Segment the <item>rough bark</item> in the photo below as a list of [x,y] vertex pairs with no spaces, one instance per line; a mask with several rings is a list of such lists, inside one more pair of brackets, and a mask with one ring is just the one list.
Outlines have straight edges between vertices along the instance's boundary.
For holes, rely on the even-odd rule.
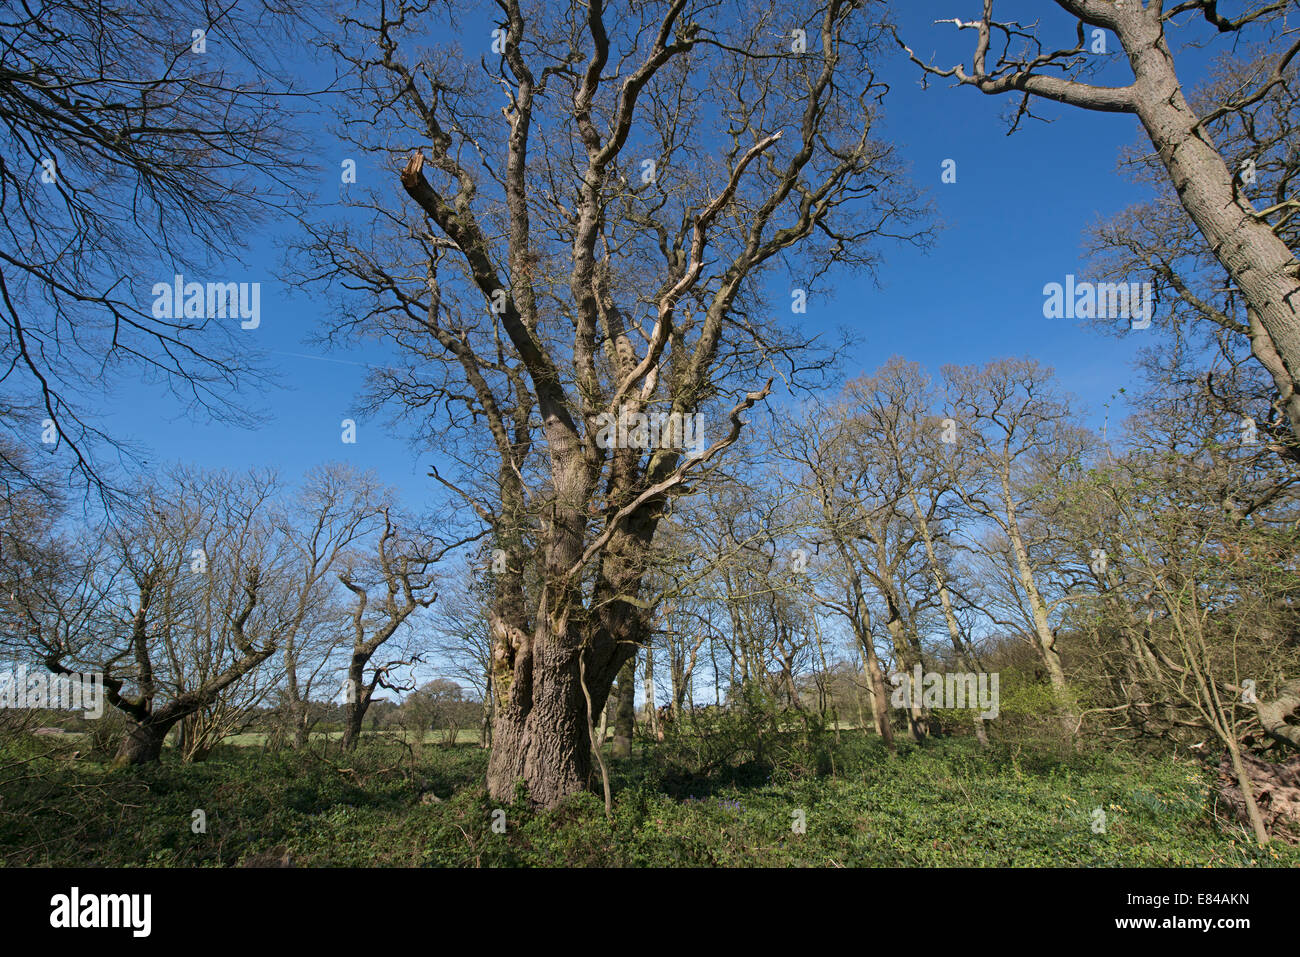
[[[538,629],[525,656],[517,657],[509,691],[498,712],[487,778],[489,793],[495,801],[513,801],[517,782],[524,782],[530,804],[549,808],[589,786],[592,780],[592,748],[586,717],[587,705],[579,675],[579,653],[570,639]],[[585,669],[593,713],[605,706],[614,675],[607,660],[601,667],[595,661]]]
[[127,764],[135,765],[159,761],[166,736],[174,725],[180,720],[179,716],[174,717],[156,718],[151,716],[143,720],[132,723],[115,756],[115,763],[120,765]]
[[635,679],[636,657],[632,656],[619,672],[613,746],[613,756],[621,758],[630,757],[635,729]]
[[1116,13],[1114,27],[1127,53],[1134,74],[1133,105],[1187,213],[1258,317],[1259,331],[1252,321],[1252,349],[1276,380],[1294,433],[1300,436],[1300,338],[1300,264],[1286,244],[1260,216],[1240,189],[1205,127],[1184,97],[1156,4],[1147,9],[1127,9]]
[[1275,697],[1267,701],[1260,700],[1257,707],[1260,724],[1268,735],[1278,741],[1296,748],[1300,748],[1300,725],[1290,725],[1285,722],[1288,717],[1300,711],[1300,679],[1295,679],[1283,685]]
[[360,653],[354,653],[349,662],[348,677],[348,687],[352,692],[344,703],[344,716],[341,748],[345,751],[355,750],[362,732],[364,719],[373,695],[373,689],[364,682],[364,672],[370,656]]

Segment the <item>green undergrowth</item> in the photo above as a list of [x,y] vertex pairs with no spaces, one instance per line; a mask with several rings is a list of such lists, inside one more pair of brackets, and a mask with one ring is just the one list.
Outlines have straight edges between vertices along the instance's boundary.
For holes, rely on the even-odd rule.
[[489,801],[483,787],[487,753],[474,746],[405,748],[371,741],[351,755],[223,746],[203,763],[184,765],[169,755],[159,766],[117,769],[26,738],[0,743],[0,861],[9,866],[235,866],[289,860],[298,866],[1300,866],[1300,851],[1279,842],[1260,849],[1240,827],[1215,818],[1208,770],[1188,761],[1111,751],[1069,752],[1001,743],[983,751],[966,738],[938,739],[891,754],[874,738],[848,731],[836,743],[829,733],[786,751],[799,761],[747,752],[722,759],[666,744],[611,763],[614,798],[610,817],[597,794],[583,794],[548,812],[532,812],[522,799],[502,808]]

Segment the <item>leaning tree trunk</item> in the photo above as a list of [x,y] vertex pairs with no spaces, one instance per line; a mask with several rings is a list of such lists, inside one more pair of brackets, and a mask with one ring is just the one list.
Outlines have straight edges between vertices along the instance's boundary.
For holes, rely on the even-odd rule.
[[1060,654],[1056,644],[1056,634],[1050,623],[1047,606],[1037,586],[1033,570],[1016,515],[1010,504],[1013,500],[1009,479],[1005,473],[1001,477],[1006,514],[1006,529],[1013,553],[1019,579],[1030,607],[1034,626],[1035,648],[1045,667],[1060,709],[1059,719],[1064,734],[1071,739],[1077,734],[1078,718],[1074,702],[1064,671]]
[[1233,736],[1229,735],[1225,741],[1228,752],[1228,761],[1238,784],[1239,792],[1246,816],[1254,832],[1257,841],[1261,846],[1269,843],[1270,837],[1260,810],[1251,776],[1243,760],[1239,745]]
[[1252,350],[1273,378],[1294,433],[1300,437],[1300,303],[1300,264],[1289,247],[1257,212],[1238,186],[1234,176],[1182,93],[1159,13],[1138,6],[1117,15],[1117,31],[1133,68],[1136,110],[1184,208],[1214,254],[1251,305],[1250,334]]

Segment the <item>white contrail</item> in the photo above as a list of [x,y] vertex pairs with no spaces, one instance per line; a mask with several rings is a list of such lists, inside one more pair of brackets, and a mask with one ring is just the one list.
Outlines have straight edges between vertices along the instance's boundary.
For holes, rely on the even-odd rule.
[[271,351],[275,354],[319,361],[323,361],[354,365],[365,368],[373,368],[369,364],[327,357],[278,351]]

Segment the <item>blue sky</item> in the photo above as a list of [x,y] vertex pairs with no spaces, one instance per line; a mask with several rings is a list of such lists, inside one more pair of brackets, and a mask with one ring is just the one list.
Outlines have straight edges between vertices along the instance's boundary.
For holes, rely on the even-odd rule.
[[[845,369],[850,376],[870,371],[896,353],[936,370],[941,364],[980,362],[1006,355],[1031,355],[1056,368],[1064,386],[1082,399],[1091,423],[1100,426],[1105,404],[1133,379],[1132,362],[1146,339],[1137,331],[1118,339],[1042,316],[1043,285],[1082,271],[1082,238],[1085,227],[1147,196],[1117,171],[1118,152],[1141,135],[1136,119],[1041,103],[1035,108],[1052,123],[1029,121],[1010,138],[1003,118],[1014,101],[934,81],[922,91],[918,69],[893,52],[883,73],[893,88],[885,103],[885,136],[893,141],[917,183],[928,192],[944,227],[930,250],[887,245],[878,288],[869,278],[837,277],[798,320],[817,332],[847,325],[862,338]],[[246,275],[262,283],[262,327],[249,333],[281,378],[281,387],[245,399],[269,415],[260,427],[248,431],[224,421],[194,421],[173,401],[153,387],[128,383],[117,389],[103,415],[111,431],[129,436],[150,449],[149,463],[184,461],[216,467],[276,466],[289,482],[316,463],[342,459],[370,469],[401,489],[409,506],[431,505],[440,491],[427,475],[429,456],[417,456],[401,436],[389,434],[383,419],[358,417],[358,441],[350,446],[340,441],[340,421],[353,413],[369,356],[342,350],[329,353],[304,341],[321,327],[323,303],[287,286],[277,274],[281,255],[277,246],[294,226],[287,216],[250,243],[250,261],[265,268]],[[905,5],[899,16],[903,35],[923,58],[933,53],[943,66],[969,58],[973,35],[932,21],[957,14],[973,18],[980,5],[972,0],[929,0]],[[1060,46],[1070,44],[1072,25],[1051,14],[1054,4],[1007,4],[1025,20],[1042,19],[1044,31]],[[321,194],[338,189],[338,166],[346,152],[331,153],[325,133],[320,134]],[[957,183],[940,183],[941,165],[946,158],[957,162]],[[1180,62],[1186,81],[1198,79],[1185,55]],[[772,302],[789,301],[784,289]]]

